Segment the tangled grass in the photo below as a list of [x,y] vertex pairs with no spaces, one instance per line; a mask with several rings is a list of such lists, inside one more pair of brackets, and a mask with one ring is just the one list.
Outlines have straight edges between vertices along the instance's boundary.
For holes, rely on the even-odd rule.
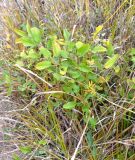
[[[15,127],[11,130],[14,135],[13,137],[8,136],[8,142],[16,145],[16,150],[20,153],[12,153],[12,159],[16,160],[21,159],[34,159],[32,160],[44,159],[99,160],[109,160],[113,159],[122,160],[135,160],[135,150],[135,93],[135,74],[134,70],[135,66],[135,62],[134,58],[135,52],[135,0],[108,0],[52,0],[41,1],[35,0],[31,1],[25,0],[4,1],[0,3],[1,15],[1,30],[3,31],[0,37],[1,41],[0,60],[1,71],[0,78],[1,89],[3,95],[7,95],[18,102],[18,107],[7,112],[13,114],[12,119]],[[23,34],[27,34],[26,27],[28,21],[31,27],[35,27],[42,32],[41,41],[32,48],[21,41],[16,44],[17,38],[21,38],[16,29],[23,31]],[[48,53],[48,57],[47,61],[51,61],[52,68],[47,67],[42,70],[41,61],[46,60],[46,52]],[[41,52],[40,58],[33,59],[33,50],[40,55],[42,48],[47,49],[44,57]],[[71,54],[67,56],[62,52],[56,59],[49,56],[56,53],[59,50],[66,51]],[[119,58],[110,68],[110,59],[119,54]],[[68,67],[62,62],[66,59],[73,60]],[[29,56],[24,58],[21,53],[25,53]],[[67,47],[67,40],[73,45]],[[7,118],[6,121],[8,123],[12,120]],[[75,54],[85,54],[81,57]],[[59,75],[67,77],[63,79]],[[63,29],[66,32],[64,37]],[[53,40],[54,45],[50,46]],[[77,77],[80,73],[83,76]],[[83,46],[83,50],[79,48]]]

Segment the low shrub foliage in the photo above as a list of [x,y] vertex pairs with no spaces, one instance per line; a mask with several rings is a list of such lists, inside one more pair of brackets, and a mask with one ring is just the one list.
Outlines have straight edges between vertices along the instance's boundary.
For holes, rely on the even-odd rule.
[[[18,111],[15,115],[15,119],[20,120],[23,125],[19,124],[13,132],[18,135],[20,134],[16,139],[19,150],[23,155],[25,159],[40,158],[61,159],[73,159],[74,156],[79,159],[101,160],[101,158],[107,160],[114,159],[131,160],[135,158],[134,149],[134,129],[135,79],[135,49],[133,36],[134,6],[135,2],[131,0],[130,1],[111,1],[110,3],[103,1],[64,1],[57,0],[56,2],[42,1],[42,6],[39,5],[38,1],[28,1],[24,4],[25,14],[16,8],[15,13],[17,19],[11,19],[14,17],[7,16],[3,21],[4,26],[7,26],[6,31],[7,35],[5,36],[7,41],[6,45],[2,53],[5,53],[0,62],[2,73],[0,78],[0,82],[8,96],[16,97],[25,104],[25,108],[18,107]],[[14,154],[12,159],[19,160],[21,156]],[[77,146],[82,135],[84,136],[78,149]],[[15,5],[19,6],[23,6],[20,2]],[[10,9],[11,5],[6,13],[10,13]],[[8,32],[12,31],[12,35]]]

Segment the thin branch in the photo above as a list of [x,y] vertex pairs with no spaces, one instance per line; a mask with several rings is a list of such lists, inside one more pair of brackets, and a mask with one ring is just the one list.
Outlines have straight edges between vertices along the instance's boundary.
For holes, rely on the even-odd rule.
[[86,132],[87,127],[90,119],[90,116],[87,121],[86,125],[81,136],[77,146],[74,153],[73,154],[71,158],[71,160],[75,160],[79,147],[81,143]]
[[21,70],[28,75],[30,74],[36,77],[41,80],[41,81],[45,83],[50,87],[51,87],[53,86],[42,78],[40,77],[35,73],[30,70],[26,69],[22,67],[17,64],[15,66],[19,68]]
[[[127,111],[135,114],[135,112],[130,109],[123,107],[107,99],[99,94],[98,93],[99,96],[111,104],[122,109],[126,110]],[[131,107],[134,108],[135,108],[135,106]]]

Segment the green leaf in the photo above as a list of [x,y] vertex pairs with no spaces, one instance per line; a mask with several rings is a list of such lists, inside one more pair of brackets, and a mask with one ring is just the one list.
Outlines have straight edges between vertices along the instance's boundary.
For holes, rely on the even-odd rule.
[[132,48],[129,52],[130,55],[135,55],[135,48]]
[[12,80],[9,72],[5,70],[4,72],[3,70],[3,75],[5,83],[10,84],[12,83]]
[[65,41],[68,41],[70,38],[70,34],[67,29],[64,29],[63,32],[64,37]]
[[80,88],[79,86],[74,84],[73,87],[73,92],[77,94],[78,92],[79,94]]
[[98,25],[100,26],[96,27],[96,29],[94,33],[93,34],[93,39],[97,38],[96,37],[103,28],[103,25]]
[[131,59],[134,65],[135,63],[135,57],[131,57],[133,58]]
[[76,78],[75,79],[80,77],[81,75],[80,71],[74,71],[70,70],[70,74],[72,78]]
[[92,151],[92,155],[94,158],[95,159],[96,159],[97,153],[97,151],[96,146],[93,146]]
[[33,59],[38,59],[39,57],[39,55],[32,49],[30,49],[28,53],[28,58]]
[[108,40],[107,42],[106,40],[107,53],[108,56],[112,56],[114,53],[114,48],[111,42]]
[[24,59],[27,59],[28,57],[28,55],[23,51],[20,53],[20,57]]
[[21,160],[18,155],[14,154],[13,154],[12,158],[14,159],[12,160]]
[[4,64],[2,60],[0,60],[0,66],[1,68]]
[[65,66],[61,66],[60,69],[60,73],[61,75],[65,75],[67,72],[67,68],[69,67]]
[[134,78],[133,76],[132,81],[135,85],[135,77]]
[[95,129],[96,125],[96,119],[92,118],[91,117],[89,122],[92,128]]
[[35,42],[39,44],[41,41],[41,33],[40,29],[39,29],[35,27],[31,28],[31,35]]
[[76,104],[76,102],[72,101],[70,102],[69,102],[63,105],[64,110],[65,109],[69,109],[70,110],[74,108],[75,108]]
[[23,37],[28,35],[23,31],[18,29],[13,30],[15,31],[15,33]]
[[62,51],[61,49],[60,54],[63,58],[68,58],[69,53],[67,51],[63,50]]
[[20,86],[18,86],[18,90],[22,92],[26,90],[28,86],[27,87],[27,83],[25,83]]
[[73,41],[69,41],[66,43],[67,49],[68,52],[73,51],[75,47],[75,43]]
[[22,43],[24,46],[29,47],[34,47],[36,44],[35,43],[31,38],[27,37],[23,37],[19,39],[15,42],[18,43]]
[[90,45],[88,44],[84,44],[79,48],[77,50],[77,54],[82,57],[83,56],[87,53],[88,53],[90,49]]
[[28,21],[27,20],[26,28],[29,38],[31,35],[31,29]]
[[58,57],[60,54],[61,48],[59,44],[55,41],[53,43],[53,53],[54,57]]
[[96,34],[97,34],[103,29],[103,25],[98,25],[100,26],[96,27]]
[[63,88],[62,88],[64,92],[72,94],[73,93],[72,86],[71,85],[73,84],[69,83],[71,84],[67,83],[65,84],[64,84]]
[[37,63],[35,67],[37,70],[43,70],[50,67],[51,66],[51,62],[49,61],[43,61],[38,63]]
[[101,62],[102,62],[103,57],[100,55],[100,56],[96,54],[95,53],[92,57],[92,58],[94,61],[95,66],[98,67],[99,70],[102,70],[103,68],[103,66]]
[[20,150],[23,154],[27,154],[31,152],[33,150],[28,146],[23,146],[25,147],[20,147]]
[[57,73],[53,73],[53,77],[58,81],[62,80],[61,79],[61,75]]
[[93,54],[94,53],[99,53],[106,52],[108,50],[106,48],[100,45],[96,46],[92,49]]
[[79,41],[75,44],[77,49],[81,48],[84,44],[80,41]]
[[79,66],[79,70],[83,72],[87,73],[91,71],[91,69],[87,64],[83,63],[82,62]]
[[97,153],[97,151],[96,146],[95,146],[93,137],[91,131],[89,131],[86,136],[87,138],[88,145],[90,146],[92,153],[92,157],[93,155],[94,159],[96,159]]
[[115,73],[119,73],[120,71],[120,67],[118,65],[114,68],[115,72]]
[[41,145],[46,145],[48,143],[44,140],[41,140],[37,143]]
[[51,57],[51,53],[47,48],[41,47],[40,49],[39,47],[40,53],[40,54],[44,56],[46,58],[50,58]]
[[82,109],[83,112],[85,113],[89,113],[89,106],[83,106]]
[[91,147],[93,147],[93,143],[94,143],[93,137],[91,131],[89,131],[86,136],[87,138],[88,145]]
[[112,67],[113,67],[113,66],[116,62],[118,60],[119,56],[120,55],[116,54],[106,62],[104,66],[107,70],[108,69]]
[[98,80],[98,78],[96,74],[91,72],[90,73],[89,72],[87,76],[89,80],[91,80],[96,83]]

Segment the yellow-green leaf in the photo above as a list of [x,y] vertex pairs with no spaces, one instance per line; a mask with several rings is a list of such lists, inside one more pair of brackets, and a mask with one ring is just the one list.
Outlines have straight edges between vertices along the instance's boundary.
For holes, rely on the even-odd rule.
[[15,31],[15,33],[23,37],[23,36],[27,36],[27,35],[24,31],[17,29],[13,30]]
[[116,54],[106,62],[104,66],[107,70],[108,69],[112,67],[113,67],[113,66],[116,62],[118,60],[119,56],[120,55]]
[[93,34],[93,39],[97,38],[96,37],[103,28],[103,25],[98,25],[100,26],[96,27],[96,29],[94,33]]
[[65,75],[67,72],[67,68],[68,67],[65,66],[61,67],[60,72],[61,75]]
[[31,147],[27,146],[23,146],[25,147],[20,147],[20,151],[25,154],[27,154],[31,152],[32,151]]
[[77,41],[79,42],[75,42],[77,43],[75,44],[77,49],[81,48],[83,45],[84,44],[80,41]]
[[28,37],[22,37],[18,39],[17,38],[16,43],[21,43],[25,46],[28,47],[32,47],[36,45],[33,41],[31,41],[33,40]]
[[102,53],[107,51],[108,50],[104,47],[100,45],[98,45],[96,46],[92,49],[93,54],[94,53]]
[[68,41],[70,38],[70,34],[67,29],[64,29],[63,32],[64,37],[65,41]]
[[135,82],[135,78],[133,76],[132,81],[134,84]]
[[114,68],[115,72],[115,73],[119,73],[120,72],[120,68],[121,67],[117,66]]
[[79,56],[83,56],[88,53],[90,49],[90,45],[88,44],[84,44],[79,48],[77,49],[77,53]]
[[51,66],[51,62],[49,61],[43,61],[38,63],[37,63],[35,67],[37,70],[43,70],[50,67]]
[[20,53],[20,57],[24,59],[27,59],[28,57],[28,55],[23,51]]
[[55,41],[54,40],[53,47],[53,53],[55,57],[59,56],[60,54],[61,48],[59,44]]
[[51,57],[51,53],[47,48],[41,47],[40,49],[39,47],[40,53],[40,54],[44,56],[46,58],[50,58]]
[[98,25],[100,26],[96,27],[96,32],[94,33],[98,34],[103,28],[103,25]]
[[31,37],[31,31],[30,26],[28,21],[27,20],[26,29],[29,37],[30,35]]
[[37,52],[36,53],[34,49],[30,49],[28,53],[28,58],[32,59],[36,59],[35,60],[39,58],[40,57],[38,53]]
[[70,110],[74,108],[75,108],[76,104],[76,102],[72,101],[70,102],[69,102],[63,105],[63,108],[66,109],[70,109]]
[[36,43],[40,43],[41,39],[41,33],[40,29],[39,29],[35,27],[34,27],[32,28],[31,29],[31,35],[34,40]]

